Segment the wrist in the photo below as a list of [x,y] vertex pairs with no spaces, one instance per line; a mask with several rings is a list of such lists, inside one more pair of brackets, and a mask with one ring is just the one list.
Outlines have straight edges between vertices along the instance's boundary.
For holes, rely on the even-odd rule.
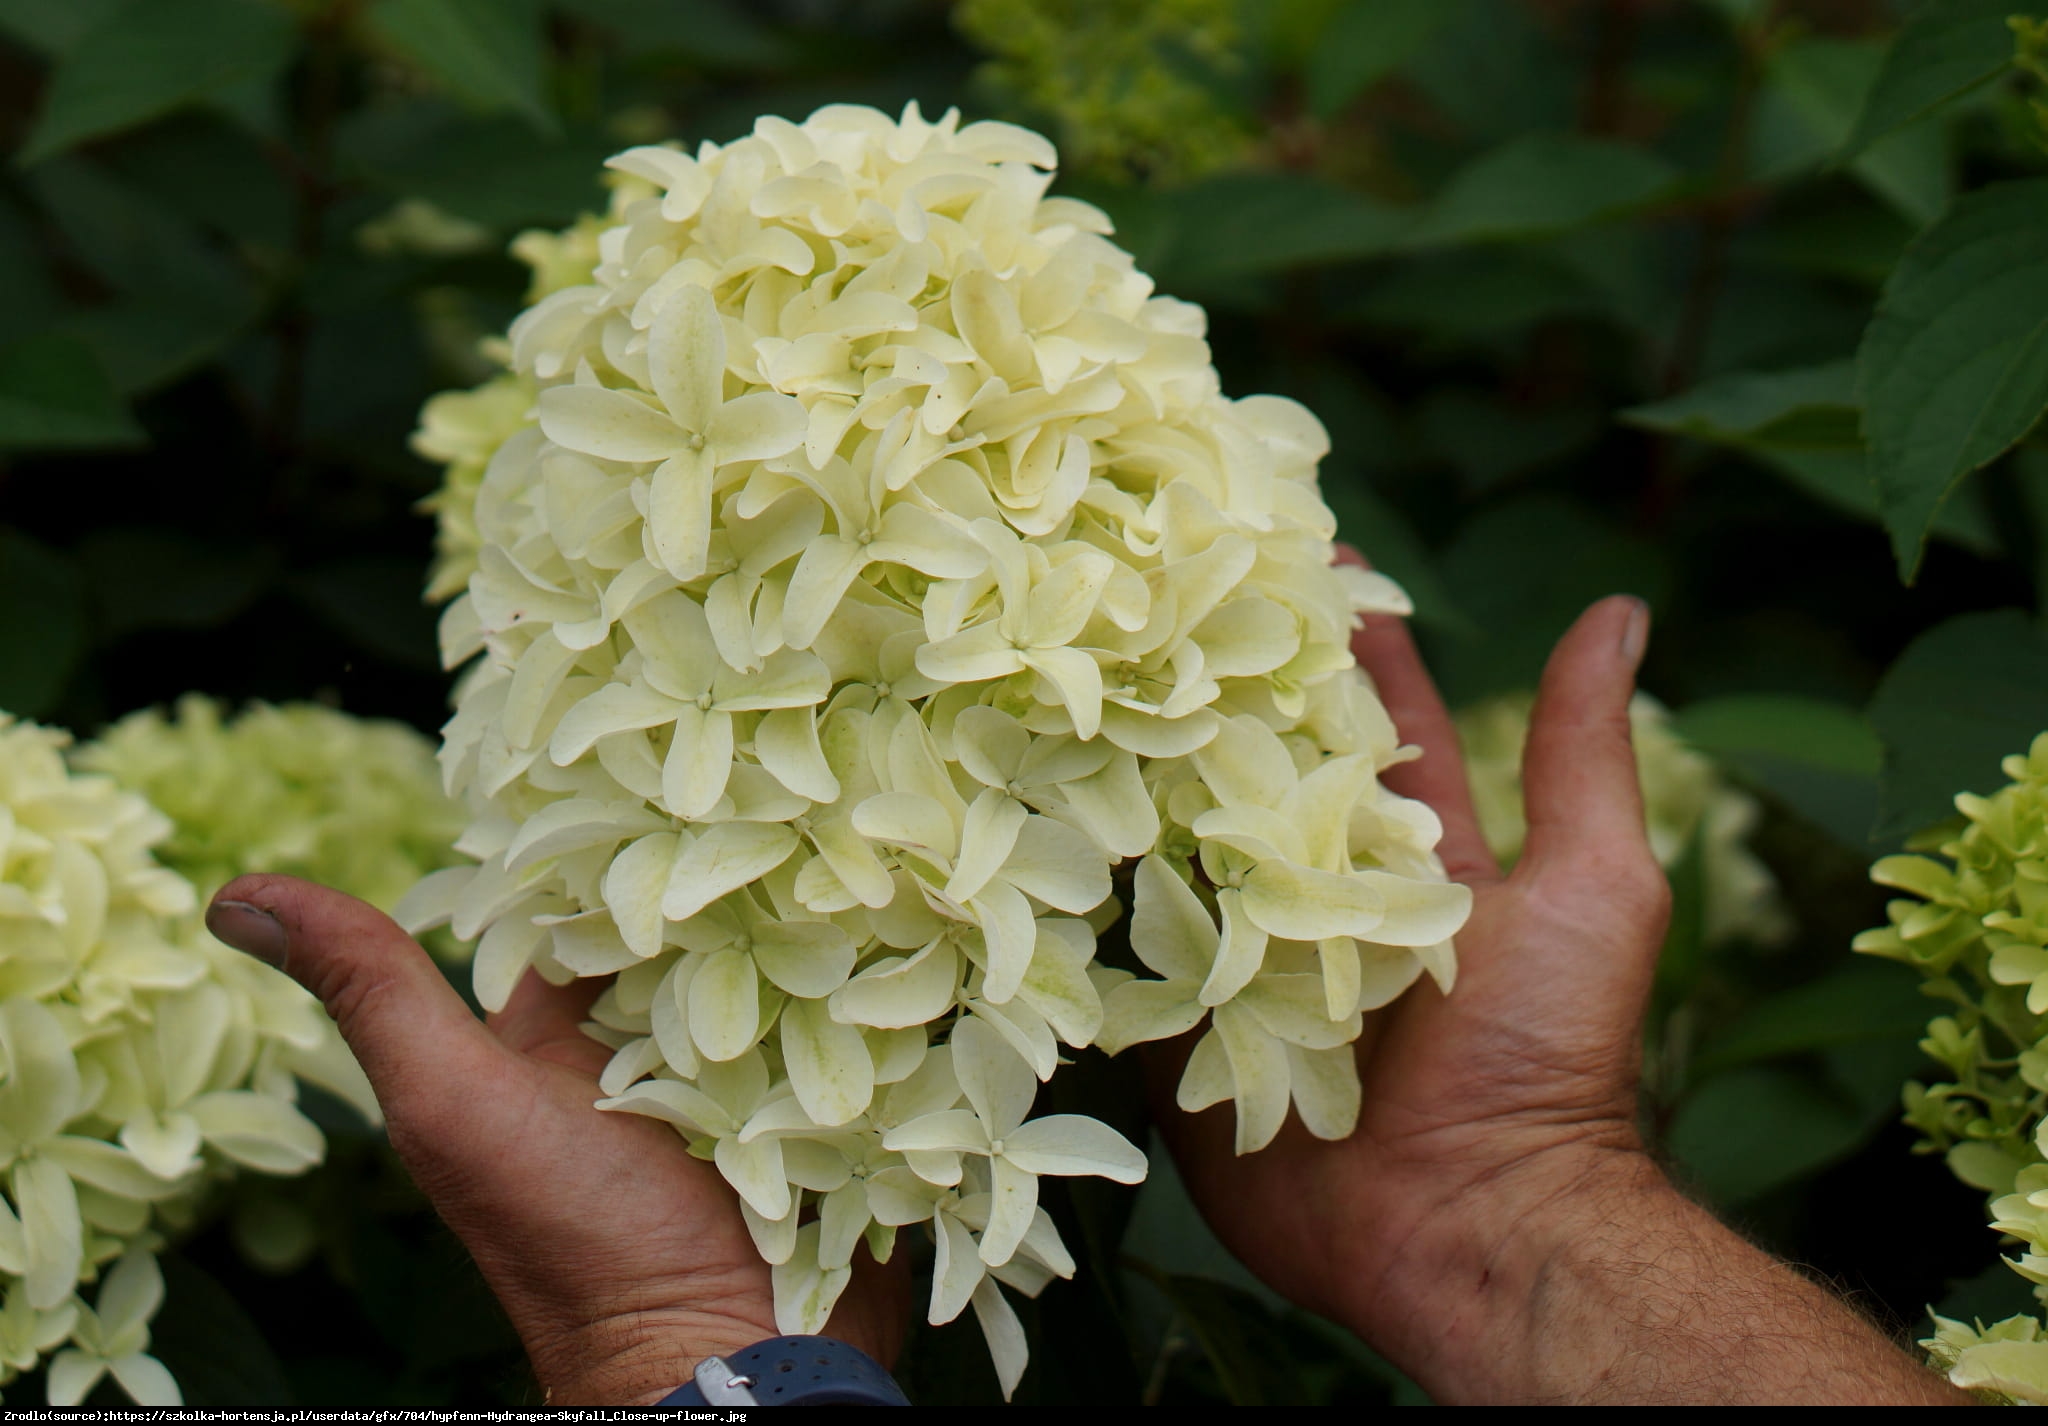
[[1603,1258],[1617,1225],[1628,1224],[1633,1237],[1699,1213],[1632,1140],[1561,1145],[1486,1174],[1436,1202],[1404,1237],[1405,1247],[1380,1274],[1354,1278],[1355,1290],[1342,1306],[1342,1324],[1372,1344],[1442,1404],[1519,1401],[1540,1397],[1578,1398],[1583,1384],[1563,1379],[1574,1371],[1597,1372],[1597,1364],[1554,1353],[1555,1317],[1580,1311],[1567,1287],[1589,1263]]
[[526,1336],[529,1357],[547,1405],[653,1405],[690,1378],[697,1364],[710,1357],[730,1355],[778,1334],[774,1321],[701,1312],[647,1311],[630,1313],[559,1332]]

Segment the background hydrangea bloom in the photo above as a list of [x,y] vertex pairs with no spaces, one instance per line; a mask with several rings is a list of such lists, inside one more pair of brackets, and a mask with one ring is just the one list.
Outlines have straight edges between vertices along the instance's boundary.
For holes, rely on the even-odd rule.
[[[1326,433],[1292,401],[1221,394],[1198,307],[1156,295],[1092,206],[1048,196],[1052,146],[1026,129],[834,105],[799,125],[769,117],[733,145],[628,150],[590,280],[543,295],[510,329],[512,377],[536,391],[526,423],[497,440],[474,500],[477,567],[441,624],[450,664],[468,662],[441,761],[474,816],[461,845],[480,865],[436,873],[407,902],[402,919],[478,935],[476,994],[495,1009],[530,965],[552,980],[617,975],[593,1011],[593,1032],[615,1047],[602,1105],[670,1121],[740,1192],[790,1333],[821,1328],[861,1241],[886,1258],[901,1227],[925,1223],[937,1249],[930,1320],[976,1308],[1007,1391],[1024,1368],[1021,1330],[996,1283],[1030,1294],[1074,1266],[1035,1197],[1040,1174],[1142,1178],[1143,1156],[1106,1126],[1078,1115],[1028,1116],[1064,1049],[1124,1046],[1209,1025],[1180,1092],[1184,1104],[1236,1103],[1242,1151],[1264,1146],[1294,1103],[1315,1133],[1348,1133],[1358,1106],[1346,1045],[1373,1009],[1428,970],[1447,986],[1469,894],[1442,877],[1434,815],[1378,783],[1406,751],[1347,649],[1356,612],[1408,609],[1390,580],[1332,564],[1333,520],[1314,483]],[[1144,978],[1097,960],[1097,937],[1127,911]]]
[[[164,814],[105,775],[75,773],[64,764],[65,735],[0,715],[0,1150],[0,1382],[57,1348],[48,1383],[53,1404],[75,1404],[106,1371],[143,1404],[176,1404],[176,1383],[147,1352],[149,1322],[163,1291],[151,1256],[169,1234],[192,1223],[213,1184],[242,1167],[285,1176],[303,1171],[323,1157],[323,1135],[295,1106],[297,1076],[335,1089],[375,1115],[366,1084],[320,1006],[287,978],[215,942],[199,924],[193,884],[151,854],[174,830]],[[118,1258],[89,1307],[78,1294]]]
[[[2048,880],[2048,732],[2027,753],[2003,760],[2009,784],[1987,797],[1964,793],[1955,799],[1959,817],[1914,837],[1906,854],[1884,857],[1871,869],[1874,882],[1909,893],[1887,904],[1888,924],[1857,936],[1854,949],[1910,963],[1928,977],[1924,992],[1954,1008],[1931,1022],[1921,1048],[1955,1076],[1950,1082],[1906,1086],[1907,1122],[1922,1132],[1926,1147],[1944,1152],[1958,1178],[1989,1193],[1993,1229],[2020,1240],[2022,1253],[2006,1262],[2036,1285],[2035,1296],[2048,1304],[2048,1125],[2041,1111],[2048,1089]],[[1987,1328],[1936,1318],[1936,1335],[1922,1344],[1957,1385],[2048,1405],[2048,1344],[2039,1321],[2022,1315]]]
[[[1792,931],[1770,871],[1748,848],[1746,840],[1761,816],[1756,799],[1727,782],[1711,760],[1688,746],[1670,730],[1668,711],[1649,695],[1637,694],[1630,706],[1631,726],[1650,841],[1657,858],[1668,871],[1679,863],[1698,840],[1704,880],[1704,935],[1711,944],[1740,937],[1764,945],[1781,943]],[[1490,851],[1506,866],[1518,859],[1528,827],[1523,808],[1520,767],[1535,696],[1525,693],[1498,697],[1460,710],[1456,718],[1476,810]]]
[[[155,848],[158,859],[194,883],[203,899],[235,877],[252,872],[287,873],[334,886],[389,911],[424,874],[458,860],[451,847],[466,823],[460,807],[442,791],[430,741],[400,722],[363,719],[318,704],[254,705],[231,719],[214,699],[191,693],[170,713],[148,709],[123,718],[72,755],[76,767],[112,776],[122,787],[139,793],[171,820],[170,834]],[[433,937],[429,946],[445,958],[468,950],[448,937]]]

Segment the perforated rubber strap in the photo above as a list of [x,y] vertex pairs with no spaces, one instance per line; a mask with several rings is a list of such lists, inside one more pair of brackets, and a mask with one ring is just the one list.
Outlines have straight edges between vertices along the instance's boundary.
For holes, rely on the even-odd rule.
[[662,1406],[728,1405],[812,1405],[835,1404],[902,1406],[911,1404],[881,1365],[851,1345],[820,1336],[790,1336],[767,1340],[725,1358],[711,1358],[699,1366],[694,1379],[655,1404]]

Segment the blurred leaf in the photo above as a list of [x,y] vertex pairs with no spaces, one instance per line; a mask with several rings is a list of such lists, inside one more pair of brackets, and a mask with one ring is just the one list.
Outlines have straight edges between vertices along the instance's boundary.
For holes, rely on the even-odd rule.
[[1625,213],[1667,194],[1681,178],[1677,170],[1646,150],[1617,142],[1576,136],[1538,134],[1515,139],[1481,156],[1453,176],[1405,236],[1404,245],[1418,247],[1456,243],[1524,239],[1561,233]]
[[1674,1117],[1665,1144],[1688,1178],[1717,1206],[1736,1206],[1806,1175],[1850,1153],[1870,1131],[1865,1117],[1840,1091],[1814,1075],[1783,1067],[1750,1066],[1714,1076],[1685,1098]]
[[1417,417],[1425,442],[1456,469],[1468,491],[1485,491],[1513,477],[1555,462],[1596,442],[1605,428],[1601,413],[1584,405],[1556,403],[1523,406],[1459,387],[1442,387],[1428,394]]
[[108,166],[137,191],[172,214],[258,248],[282,250],[291,243],[297,198],[284,174],[265,155],[258,140],[247,131],[214,115],[192,114],[153,126],[125,140],[107,158]]
[[376,33],[455,96],[482,112],[517,112],[542,131],[552,132],[557,124],[545,93],[546,50],[540,0],[376,0],[369,10],[369,22]]
[[42,717],[57,704],[85,647],[87,627],[84,582],[72,561],[18,532],[0,526],[0,710],[26,717]]
[[1309,107],[1319,118],[1330,118],[1383,77],[1409,60],[1442,24],[1461,9],[1460,0],[1350,0],[1326,25],[1308,57],[1305,79]]
[[1341,479],[1326,471],[1323,486],[1324,498],[1339,521],[1339,538],[1357,548],[1375,568],[1397,581],[1413,601],[1416,621],[1459,635],[1476,633],[1475,627],[1459,608],[1436,568],[1434,560],[1409,522],[1360,477]]
[[2048,632],[2019,610],[1998,610],[1953,618],[1915,639],[1885,675],[1870,706],[1869,717],[1885,746],[1881,817],[1875,837],[1895,840],[1954,814],[1953,799],[1960,792],[1990,793],[2006,781],[1998,765],[2004,756],[2024,752],[2037,734],[2048,729]]
[[1889,207],[1872,202],[1847,201],[1832,191],[1824,209],[1792,217],[1776,217],[1744,238],[1736,251],[1747,261],[1775,264],[1819,276],[1853,281],[1873,287],[1882,286],[1916,229]]
[[434,619],[421,600],[422,571],[418,565],[401,559],[370,557],[333,562],[292,578],[289,588],[318,614],[365,649],[398,664],[424,670],[438,669],[439,661],[434,639]]
[[214,353],[257,314],[257,296],[247,277],[188,223],[156,206],[141,194],[92,165],[64,158],[40,166],[31,185],[72,246],[114,294],[111,301],[72,314],[63,325],[97,351],[119,390],[132,393],[164,382]]
[[68,0],[64,3],[54,3],[50,0],[0,0],[0,34],[10,35],[29,47],[50,55],[62,55],[101,24],[105,17],[131,0]]
[[1442,637],[1429,640],[1430,663],[1451,706],[1476,701],[1487,694],[1535,686],[1555,640],[1593,601],[1625,591],[1661,604],[1671,583],[1666,554],[1569,501],[1541,494],[1495,506],[1469,521],[1439,557],[1437,568],[1480,634],[1469,638]]
[[0,348],[0,450],[21,449],[136,447],[147,443],[145,436],[110,383],[107,373],[91,349],[73,337],[47,333]]
[[2037,0],[1925,0],[1908,18],[1884,56],[1883,63],[1839,152],[1845,161],[1885,135],[2002,74],[2011,66],[2015,39],[2005,20],[2015,14],[2045,15],[2048,7]]
[[250,605],[276,568],[276,554],[268,548],[234,549],[209,546],[170,531],[133,528],[98,529],[81,541],[77,553],[99,608],[101,633],[111,638],[142,630],[169,628],[205,629],[223,624]]
[[220,1282],[181,1253],[171,1252],[160,1257],[165,1283],[165,1308],[151,1324],[150,1351],[172,1371],[185,1393],[185,1405],[196,1407],[291,1407],[296,1398],[284,1368],[260,1327]]
[[1712,379],[1674,397],[1620,411],[1617,417],[1627,424],[1724,444],[1854,448],[1860,445],[1852,363],[1847,361],[1769,373],[1736,373]]
[[1178,284],[1372,256],[1388,250],[1410,221],[1407,212],[1307,175],[1274,172],[1225,174],[1162,196],[1150,266],[1163,291],[1173,291]]
[[1429,101],[1477,141],[1499,141],[1522,135],[1570,130],[1576,122],[1583,68],[1563,51],[1554,28],[1527,6],[1484,2],[1457,7],[1448,22],[1437,27],[1409,65],[1407,74]]
[[1338,309],[1331,315],[1378,325],[1412,328],[1450,343],[1472,343],[1496,335],[1516,334],[1537,323],[1558,318],[1600,314],[1604,305],[1585,282],[1546,253],[1518,247],[1480,251],[1458,251],[1420,256],[1393,267],[1386,277],[1354,303]]
[[564,226],[584,211],[602,211],[606,196],[600,180],[603,159],[619,145],[601,134],[576,133],[551,141],[517,120],[476,120],[429,101],[355,113],[341,126],[337,148],[367,179],[397,196],[423,198],[454,213],[504,232],[529,224]]
[[[1765,464],[1806,493],[1839,510],[1882,528],[1884,522],[1866,453],[1860,450],[1803,449],[1761,445],[1749,448]],[[1967,488],[1939,508],[1929,533],[1982,555],[1994,556],[2002,546],[1981,503]]]
[[794,62],[793,47],[743,9],[717,0],[556,0],[555,8],[613,32],[631,53],[680,53],[725,70],[766,71]]
[[1728,696],[1689,704],[1673,717],[1674,734],[1721,762],[1859,852],[1867,847],[1877,815],[1882,748],[1873,729],[1856,710],[1823,700],[1789,695],[1759,694]]
[[[1924,1077],[1931,1064],[1918,1045],[1920,1030],[1911,1034],[1874,1037],[1830,1046],[1817,1053],[1833,1085],[1846,1094],[1871,1124],[1895,1120],[1901,1112],[1903,1087],[1909,1080]],[[1938,1009],[1923,1001],[1917,1009],[1923,1023]]]
[[0,195],[0,270],[8,274],[7,300],[0,303],[0,345],[34,334],[51,323],[61,309],[62,301],[46,260],[45,245],[29,219],[12,195]]
[[1858,355],[1859,384],[1875,480],[1902,577],[1910,583],[1917,572],[1932,517],[1965,476],[2003,453],[2034,425],[2048,399],[2048,223],[2048,178],[1999,184],[1965,196],[1910,248],[1888,284]]
[[2014,478],[2032,537],[2033,575],[2037,612],[2048,614],[2048,452],[2037,448],[2024,448],[2015,454],[2013,465]]
[[69,46],[52,74],[42,110],[19,155],[19,163],[33,164],[82,142],[138,125],[214,94],[230,84],[278,74],[291,59],[296,30],[287,12],[256,0],[129,0]]
[[1126,1258],[1126,1264],[1159,1289],[1172,1303],[1215,1370],[1231,1405],[1305,1405],[1308,1400],[1298,1371],[1293,1368],[1293,1352],[1254,1297],[1238,1289],[1199,1277],[1167,1273],[1136,1259]]
[[[1768,63],[1768,84],[1757,114],[1751,160],[1760,181],[1779,181],[1819,165],[1839,150],[1879,72],[1880,52],[1868,42],[1815,37],[1796,40],[1775,48]],[[1932,221],[1948,200],[1951,187],[1945,137],[1938,125],[1924,124],[1897,131],[1861,153],[1848,165],[1857,178],[1918,225]]]
[[[1756,1004],[1725,1030],[1708,1041],[1691,1062],[1692,1074],[1703,1079],[1746,1064],[1849,1045],[1875,1043],[1902,1045],[1913,1054],[1935,1008],[1918,992],[1919,979],[1910,971],[1891,962],[1856,961],[1811,982],[1774,994]],[[1902,1079],[1892,1081],[1889,1101],[1896,1101]]]

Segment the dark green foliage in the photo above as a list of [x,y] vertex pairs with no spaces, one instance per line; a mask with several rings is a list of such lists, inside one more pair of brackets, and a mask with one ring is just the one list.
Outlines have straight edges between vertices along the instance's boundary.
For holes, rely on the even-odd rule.
[[[2006,16],[2048,14],[2029,0],[1854,0],[1636,5],[1620,0],[1243,0],[1229,63],[1157,46],[1245,147],[1236,162],[1172,185],[1158,156],[1134,152],[1060,188],[1101,204],[1161,291],[1205,303],[1227,391],[1295,395],[1331,429],[1325,488],[1346,536],[1413,593],[1426,652],[1454,702],[1534,684],[1549,644],[1589,600],[1626,589],[1657,607],[1645,687],[1676,709],[1676,729],[1764,802],[1754,843],[1782,884],[1797,932],[1784,949],[1706,943],[1702,849],[1673,864],[1677,906],[1652,1023],[1647,1122],[1700,1192],[1776,1247],[1868,1292],[1903,1326],[1929,1301],[1984,1304],[2010,1288],[1979,1203],[1893,1124],[1928,1004],[1898,967],[1851,962],[1848,938],[1883,915],[1866,868],[2048,726],[2048,457],[2034,428],[2048,395],[2048,151]],[[0,0],[0,576],[0,707],[92,732],[111,717],[195,688],[224,697],[317,698],[435,728],[446,706],[421,588],[431,531],[412,509],[436,478],[405,446],[421,400],[480,377],[473,346],[519,310],[526,278],[505,243],[601,204],[600,160],[631,141],[731,139],[763,112],[799,118],[822,102],[949,105],[1056,129],[1063,115],[1006,110],[938,0]],[[225,1221],[204,1226],[171,1261],[157,1343],[198,1405],[533,1405],[512,1339],[470,1267],[376,1141],[358,1131],[292,1193],[322,1228],[314,1260],[281,1278],[245,1266]],[[1416,1403],[1416,1390],[1366,1350],[1275,1300],[1214,1242],[1164,1164],[1139,1194],[1084,1180],[1047,1191],[1082,1273],[1023,1309],[1036,1354],[1018,1399],[1037,1404]],[[902,1373],[922,1402],[989,1402],[997,1390],[972,1320],[914,1332]],[[1144,1110],[1128,1067],[1089,1063],[1059,1081],[1138,1137]],[[441,243],[366,242],[364,226],[420,200],[458,221]],[[1896,1205],[1951,1227],[1906,1237]]]

